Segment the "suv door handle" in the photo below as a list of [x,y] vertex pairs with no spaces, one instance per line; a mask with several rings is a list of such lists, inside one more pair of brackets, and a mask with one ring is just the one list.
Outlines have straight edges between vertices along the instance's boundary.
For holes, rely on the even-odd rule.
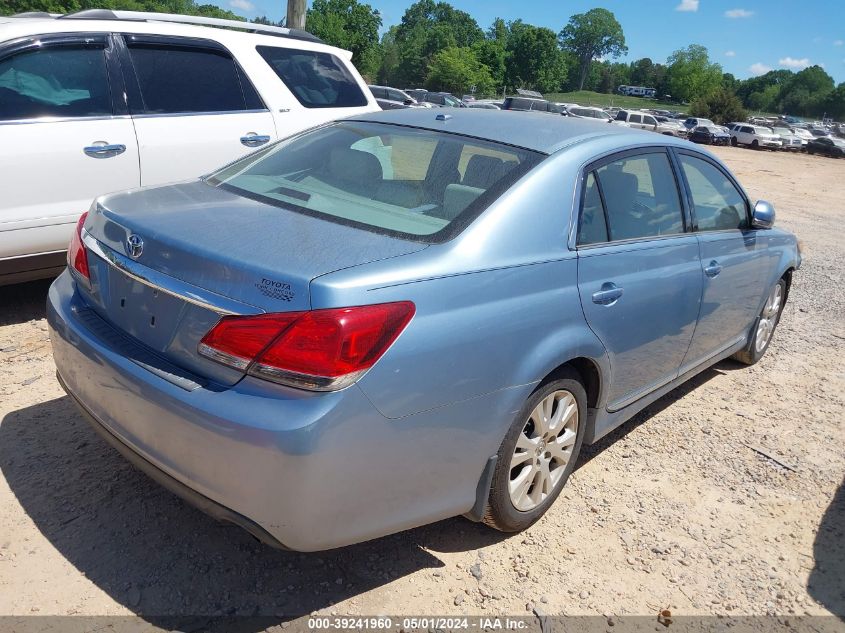
[[248,147],[257,147],[267,143],[271,140],[269,135],[258,135],[253,132],[251,132],[246,135],[240,138],[240,142],[244,145]]
[[83,148],[84,153],[95,158],[108,158],[121,154],[126,151],[126,146],[122,144],[109,144],[102,142],[98,142],[100,143],[89,146]]
[[617,286],[611,282],[607,282],[602,285],[601,290],[592,294],[592,301],[597,304],[602,305],[612,305],[623,295],[623,288]]
[[713,278],[719,275],[722,269],[716,260],[712,260],[708,266],[704,268],[704,272],[708,277]]

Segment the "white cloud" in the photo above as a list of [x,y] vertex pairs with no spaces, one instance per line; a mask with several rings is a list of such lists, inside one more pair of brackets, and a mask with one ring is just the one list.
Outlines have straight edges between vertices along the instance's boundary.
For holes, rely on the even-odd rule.
[[229,4],[232,8],[239,9],[245,11],[250,12],[255,10],[255,5],[248,0],[229,0]]
[[749,71],[754,75],[761,75],[766,73],[772,70],[772,68],[764,64],[758,62],[753,64],[749,67]]
[[735,57],[736,55],[735,51],[729,50],[730,51],[727,51],[723,54],[727,57]]
[[840,39],[839,40],[835,40],[833,43],[833,45],[838,47],[841,46],[845,45],[845,41],[844,41]]
[[802,69],[810,66],[810,60],[807,58],[796,59],[788,56],[779,60],[779,65],[783,67],[795,69]]
[[681,3],[676,7],[675,11],[690,12],[694,12],[698,11],[699,5],[699,0],[681,0]]
[[737,18],[747,18],[753,16],[755,12],[740,8],[725,11],[725,17],[736,19]]

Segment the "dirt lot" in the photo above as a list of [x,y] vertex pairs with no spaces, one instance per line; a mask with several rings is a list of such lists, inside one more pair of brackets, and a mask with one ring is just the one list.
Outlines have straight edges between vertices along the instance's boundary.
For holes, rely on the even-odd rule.
[[0,290],[0,614],[139,614],[154,625],[164,615],[262,614],[277,622],[317,611],[327,614],[528,614],[535,605],[550,614],[652,614],[664,606],[684,614],[845,614],[845,365],[842,360],[845,349],[845,161],[727,148],[718,150],[755,197],[768,198],[778,209],[778,224],[799,234],[806,256],[770,351],[760,364],[749,369],[724,361],[667,396],[582,455],[581,463],[558,502],[543,520],[523,534],[508,537],[459,518],[338,551],[308,556],[270,550],[239,530],[218,525],[139,474],[91,431],[56,383],[43,311],[46,282]]

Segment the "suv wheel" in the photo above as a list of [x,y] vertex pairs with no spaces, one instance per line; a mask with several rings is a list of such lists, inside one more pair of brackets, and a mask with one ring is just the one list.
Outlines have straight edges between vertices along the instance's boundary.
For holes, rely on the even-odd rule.
[[736,137],[731,137],[731,144],[733,147],[737,147],[738,146],[738,142]]
[[751,144],[752,149],[757,150],[759,150],[759,144],[758,140],[754,139]]
[[487,509],[483,520],[487,525],[505,532],[516,532],[527,528],[539,519],[554,502],[575,466],[584,436],[586,421],[586,392],[575,370],[567,369],[559,378],[543,385],[530,396],[516,417],[499,450],[489,493]]

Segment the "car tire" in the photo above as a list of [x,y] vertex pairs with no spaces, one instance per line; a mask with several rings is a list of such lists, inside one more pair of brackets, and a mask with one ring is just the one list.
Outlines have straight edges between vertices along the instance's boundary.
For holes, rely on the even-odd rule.
[[738,146],[738,142],[736,138],[737,137],[731,137],[731,141],[730,142],[733,147],[737,147]]
[[755,320],[751,334],[751,341],[745,349],[733,355],[734,359],[746,365],[753,365],[761,359],[767,350],[770,344],[784,307],[786,299],[786,281],[782,277],[771,289],[759,316]]
[[[575,466],[583,441],[587,420],[587,405],[585,389],[577,372],[572,369],[566,368],[551,381],[541,384],[526,401],[507,433],[499,449],[489,492],[486,511],[482,521],[491,527],[504,532],[516,532],[526,529],[538,520],[555,501]],[[552,421],[559,416],[558,425],[534,423],[547,417]],[[559,446],[553,451],[546,450],[554,442]]]
[[759,150],[760,148],[759,143],[756,139],[754,140],[753,140],[751,144],[751,148],[755,150]]

